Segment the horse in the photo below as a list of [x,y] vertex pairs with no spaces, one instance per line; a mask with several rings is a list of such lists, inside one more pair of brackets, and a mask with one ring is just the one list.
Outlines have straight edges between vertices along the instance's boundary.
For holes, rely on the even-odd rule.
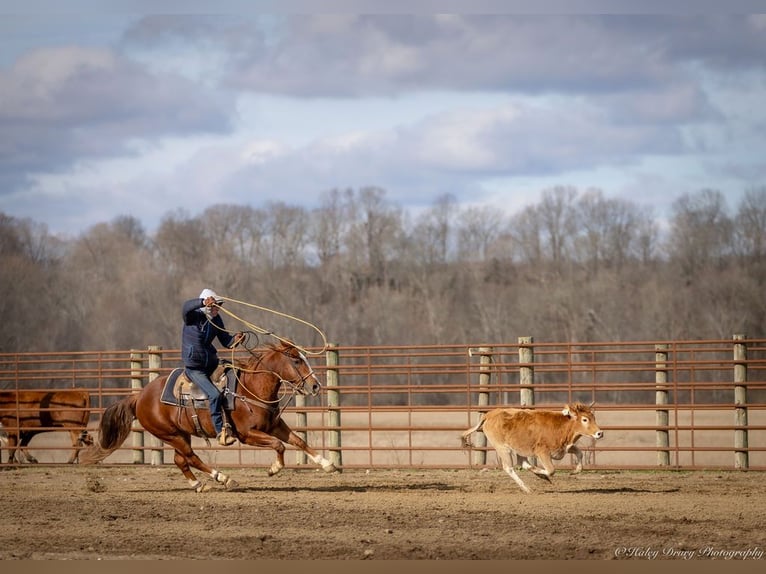
[[25,460],[30,463],[38,463],[37,459],[25,450],[33,437],[39,433],[55,431],[59,428],[69,430],[73,451],[67,462],[71,464],[77,463],[81,449],[93,444],[93,439],[86,429],[90,416],[90,395],[87,389],[67,389],[63,390],[12,390],[0,391],[0,429],[4,429],[2,434],[9,450],[9,463],[13,463],[17,458],[20,464]]
[[[281,419],[280,390],[283,385],[289,386],[294,394],[317,396],[321,386],[305,355],[289,342],[282,341],[262,348],[249,350],[251,356],[244,360],[235,360],[231,364],[236,380],[233,408],[226,410],[226,418],[231,422],[231,434],[242,443],[257,447],[268,447],[276,451],[276,459],[267,472],[269,476],[274,476],[284,468],[285,442],[303,451],[313,463],[320,465],[328,473],[339,471],[332,463],[312,448]],[[81,464],[92,464],[102,461],[119,447],[130,433],[133,420],[137,418],[143,428],[175,450],[174,461],[193,489],[199,492],[208,491],[211,486],[199,480],[192,470],[196,469],[212,478],[213,484],[220,483],[229,491],[240,486],[232,478],[202,461],[192,449],[191,436],[213,438],[215,434],[209,409],[197,411],[160,401],[168,375],[155,378],[141,390],[108,407],[101,417],[99,442],[81,453]]]

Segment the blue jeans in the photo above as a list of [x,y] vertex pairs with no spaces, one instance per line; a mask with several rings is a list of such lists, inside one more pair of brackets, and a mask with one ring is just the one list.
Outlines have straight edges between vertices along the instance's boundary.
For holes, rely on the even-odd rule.
[[221,408],[222,394],[212,382],[209,377],[204,371],[187,368],[185,370],[188,377],[199,386],[202,391],[208,396],[209,402],[209,407],[213,424],[215,429],[216,435],[223,429],[223,418]]

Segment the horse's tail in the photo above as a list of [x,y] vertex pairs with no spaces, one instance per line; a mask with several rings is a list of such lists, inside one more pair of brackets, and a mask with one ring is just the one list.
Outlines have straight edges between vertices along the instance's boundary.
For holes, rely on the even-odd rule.
[[100,462],[120,447],[130,434],[132,422],[135,418],[135,406],[139,394],[133,394],[110,406],[103,413],[99,426],[99,441],[84,449],[79,456],[80,464],[92,464]]
[[7,446],[8,444],[8,434],[4,429],[2,423],[0,423],[0,445]]
[[465,449],[472,446],[470,435],[473,433],[481,430],[485,421],[485,416],[486,415],[482,414],[479,419],[478,423],[461,434],[461,439],[462,445]]

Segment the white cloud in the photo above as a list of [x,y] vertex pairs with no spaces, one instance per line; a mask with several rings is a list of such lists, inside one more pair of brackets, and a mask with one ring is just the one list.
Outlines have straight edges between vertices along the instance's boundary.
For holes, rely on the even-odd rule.
[[18,16],[0,25],[6,43],[0,67],[0,188],[7,213],[41,219],[56,229],[75,229],[121,209],[145,218],[147,206],[154,206],[155,217],[187,205],[193,213],[215,203],[284,201],[309,206],[324,189],[377,185],[387,190],[391,199],[408,206],[424,205],[447,192],[472,203],[499,193],[532,202],[536,192],[556,184],[602,188],[606,194],[628,194],[651,188],[657,198],[687,191],[700,184],[730,192],[764,182],[766,117],[761,104],[766,94],[766,44],[762,16],[636,15],[611,16],[327,15],[268,15],[245,13],[214,16],[142,15],[65,17],[57,28],[52,21]]

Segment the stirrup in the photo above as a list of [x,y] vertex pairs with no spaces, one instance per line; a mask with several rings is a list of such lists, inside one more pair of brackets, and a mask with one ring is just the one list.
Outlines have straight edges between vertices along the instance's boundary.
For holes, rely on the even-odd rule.
[[230,429],[229,425],[225,425],[221,432],[218,433],[217,438],[219,444],[223,446],[229,446],[235,443],[236,439],[228,433]]

